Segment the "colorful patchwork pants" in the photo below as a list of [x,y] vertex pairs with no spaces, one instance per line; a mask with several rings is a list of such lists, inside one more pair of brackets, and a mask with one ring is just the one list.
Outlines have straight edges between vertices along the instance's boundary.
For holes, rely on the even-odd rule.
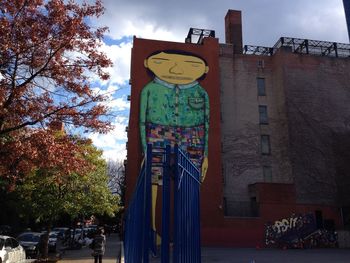
[[[157,148],[164,148],[169,144],[172,148],[177,144],[179,148],[187,152],[191,161],[200,169],[203,160],[203,156],[205,143],[205,132],[204,125],[197,126],[191,127],[176,127],[150,123],[146,123],[146,138],[147,144],[151,144],[153,149],[156,151]],[[152,177],[152,182],[155,183],[161,181],[162,171],[160,167],[156,167],[152,169],[153,176]]]

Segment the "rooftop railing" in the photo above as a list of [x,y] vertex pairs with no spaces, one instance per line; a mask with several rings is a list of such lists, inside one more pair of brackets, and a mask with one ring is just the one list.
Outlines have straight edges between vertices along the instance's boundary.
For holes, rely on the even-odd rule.
[[281,37],[273,47],[269,47],[246,45],[244,47],[244,54],[251,55],[273,56],[280,48],[285,47],[289,47],[293,53],[313,55],[319,56],[336,57],[350,57],[350,44],[339,43],[333,42],[313,40],[295,38],[285,37]]

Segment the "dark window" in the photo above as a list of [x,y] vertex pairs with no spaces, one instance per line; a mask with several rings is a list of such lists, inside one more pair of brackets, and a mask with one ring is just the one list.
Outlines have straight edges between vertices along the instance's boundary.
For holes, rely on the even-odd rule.
[[223,206],[224,212],[224,216],[228,216],[227,205],[227,200],[225,196],[223,199]]
[[257,83],[258,95],[261,96],[266,96],[265,85],[265,78],[257,78]]
[[269,135],[261,135],[261,153],[264,154],[270,154],[270,139]]
[[12,245],[11,238],[7,238],[5,241],[5,248],[9,248],[7,247],[12,248]]
[[258,217],[259,215],[259,205],[258,205],[256,197],[252,197],[251,199],[250,197],[251,211],[251,216],[254,217]]
[[19,245],[18,241],[13,238],[11,238],[12,246],[14,248],[18,247]]
[[316,225],[318,229],[323,229],[324,226],[323,221],[323,215],[321,210],[316,210],[315,213]]
[[263,166],[263,174],[264,182],[272,182],[272,170],[271,166]]
[[268,124],[268,117],[267,110],[267,106],[264,106],[260,105],[259,108],[259,120],[260,124]]

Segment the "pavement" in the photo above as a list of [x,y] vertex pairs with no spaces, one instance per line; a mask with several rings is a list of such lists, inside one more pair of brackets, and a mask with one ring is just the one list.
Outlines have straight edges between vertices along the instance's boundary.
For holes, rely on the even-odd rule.
[[[66,263],[70,262],[75,263],[93,263],[95,259],[91,256],[92,250],[87,247],[83,247],[82,249],[76,250],[67,250],[61,255],[62,259],[57,262],[62,263]],[[119,236],[116,234],[111,234],[110,236],[106,236],[106,247],[105,254],[103,258],[103,263],[116,263],[120,252],[120,243]]]
[[289,249],[285,250],[279,249],[264,249],[242,248],[202,248],[202,263],[207,263],[211,262],[220,263],[350,263],[350,249]]
[[[224,248],[202,247],[202,263],[350,263],[350,249],[288,249],[284,250],[280,249],[266,249],[244,248]],[[62,260],[57,261],[60,263],[66,263],[70,262],[75,263],[94,263],[90,248],[85,247],[79,250],[67,250],[62,256]],[[121,243],[117,234],[113,234],[109,237],[107,237],[106,248],[106,252],[102,263],[116,263],[120,250]],[[160,262],[160,258],[154,258],[150,257],[150,262]],[[140,262],[132,262],[136,263]]]

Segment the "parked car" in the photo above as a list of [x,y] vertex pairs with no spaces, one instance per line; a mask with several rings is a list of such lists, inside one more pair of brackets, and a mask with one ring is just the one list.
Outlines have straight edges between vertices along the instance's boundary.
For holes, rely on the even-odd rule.
[[0,263],[15,263],[24,262],[26,258],[26,254],[24,249],[15,238],[7,236],[1,235],[0,236]]
[[25,249],[27,258],[39,258],[42,252],[43,244],[43,235],[45,234],[38,232],[25,232],[20,234],[17,238],[21,246]]
[[62,240],[67,240],[70,236],[70,229],[66,227],[56,227],[51,230],[54,232],[58,232],[58,238],[60,238]]
[[75,229],[71,229],[71,237],[73,237],[74,235],[74,240],[77,241],[80,239],[84,238],[83,237],[84,232],[83,231],[81,228],[77,228]]
[[50,252],[56,252],[57,245],[58,233],[58,232],[51,231],[49,235],[49,237],[48,248]]

